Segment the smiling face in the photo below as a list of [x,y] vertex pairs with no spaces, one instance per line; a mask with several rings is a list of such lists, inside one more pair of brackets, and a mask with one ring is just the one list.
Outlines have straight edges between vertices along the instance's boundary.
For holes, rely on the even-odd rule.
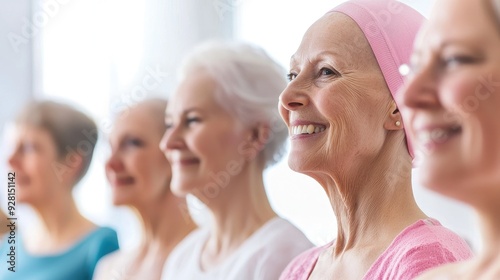
[[491,186],[499,192],[500,178],[500,118],[498,113],[500,108],[500,27],[496,26],[483,1],[449,0],[437,1],[432,17],[418,38],[412,62],[415,71],[410,78],[402,99],[404,116],[407,124],[411,126],[410,135],[416,144],[417,155],[420,153],[421,179],[426,186],[444,194],[469,202],[481,193],[492,196],[490,192],[478,192],[477,186],[487,187]]
[[201,70],[194,75],[189,76],[181,82],[167,108],[166,117],[167,130],[161,145],[168,159],[172,165],[173,175],[171,189],[176,195],[183,196],[190,193],[200,198],[200,191],[206,194],[219,191],[226,186],[226,183],[214,179],[219,172],[236,173],[231,171],[241,168],[250,154],[246,144],[251,136],[251,130],[239,120],[222,108],[216,101],[214,97],[214,91],[218,89],[212,78],[205,71]]
[[10,157],[8,161],[11,169],[16,173],[16,198],[18,202],[23,203],[35,204],[49,201],[54,192],[59,190],[58,186],[63,184],[58,178],[54,168],[54,163],[60,163],[60,159],[58,155],[54,141],[49,132],[43,129],[27,125],[19,125],[16,130],[14,152]]
[[113,201],[115,205],[128,205],[141,207],[155,200],[163,197],[168,192],[171,175],[170,165],[159,148],[159,144],[164,130],[163,126],[163,115],[161,109],[153,110],[149,104],[145,103],[129,109],[118,117],[109,138],[112,153],[106,164],[106,175],[112,187],[113,195]]
[[352,19],[340,13],[329,13],[312,25],[304,36],[301,45],[291,60],[289,77],[291,81],[280,97],[280,112],[290,131],[291,137],[291,149],[288,163],[292,169],[306,174],[325,171],[329,173],[350,167],[368,159],[372,159],[380,152],[386,132],[384,128],[393,104],[391,96],[379,67],[366,39],[362,32]]

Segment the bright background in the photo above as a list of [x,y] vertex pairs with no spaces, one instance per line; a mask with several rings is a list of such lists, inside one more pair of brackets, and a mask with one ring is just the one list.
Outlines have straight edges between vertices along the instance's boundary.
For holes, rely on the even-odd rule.
[[[4,102],[0,114],[0,125],[4,135],[0,153],[0,174],[7,174],[5,160],[9,151],[8,139],[10,127],[9,122],[21,106],[30,98],[51,98],[71,103],[92,115],[98,124],[104,138],[109,129],[113,116],[121,108],[129,106],[150,96],[168,96],[175,84],[174,79],[176,67],[183,55],[199,42],[209,39],[239,39],[263,46],[280,64],[287,68],[290,56],[295,52],[306,29],[317,19],[331,8],[344,1],[332,0],[287,1],[283,0],[146,0],[142,1],[132,0],[0,0],[0,57],[0,98]],[[286,159],[266,171],[265,179],[270,200],[276,211],[299,227],[316,244],[321,245],[335,237],[337,228],[334,215],[322,189],[314,180],[289,170]],[[103,165],[107,157],[107,145],[105,140],[99,142],[94,161],[86,177],[74,191],[78,206],[87,217],[100,224],[117,228],[123,248],[133,246],[139,239],[138,223],[129,210],[112,206],[109,188],[105,178]],[[414,188],[417,201],[427,214],[438,219],[467,239],[476,249],[480,246],[472,212],[464,206],[427,191],[418,184],[418,170],[415,170]],[[431,0],[402,0],[428,16]],[[30,227],[33,219],[29,209],[22,209],[21,226]],[[146,86],[142,80],[152,77],[156,82],[153,86]],[[1,192],[0,197],[5,204],[5,192]]]

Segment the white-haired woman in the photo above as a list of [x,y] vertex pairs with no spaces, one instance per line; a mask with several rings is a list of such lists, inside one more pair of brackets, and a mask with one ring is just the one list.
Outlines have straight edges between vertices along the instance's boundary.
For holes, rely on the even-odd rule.
[[164,268],[163,279],[261,279],[277,279],[289,261],[312,245],[303,234],[289,222],[277,216],[270,205],[264,188],[263,171],[282,157],[288,129],[280,122],[276,104],[279,95],[286,85],[283,70],[260,48],[238,43],[207,43],[196,50],[186,59],[180,73],[180,82],[166,110],[167,131],[162,142],[162,147],[172,166],[173,176],[171,186],[173,193],[180,196],[192,194],[205,203],[210,211],[210,222],[208,227],[197,230],[191,234],[172,252]]

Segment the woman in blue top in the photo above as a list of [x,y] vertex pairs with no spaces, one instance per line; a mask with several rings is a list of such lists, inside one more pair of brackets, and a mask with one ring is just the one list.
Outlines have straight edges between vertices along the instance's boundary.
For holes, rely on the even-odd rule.
[[[99,228],[80,214],[72,196],[73,188],[87,172],[97,140],[97,129],[95,124],[89,117],[67,105],[48,101],[34,102],[26,107],[16,119],[15,148],[8,161],[12,171],[15,175],[17,203],[27,203],[35,210],[40,222],[37,229],[19,233],[10,232],[5,237],[0,250],[3,257],[0,273],[1,280],[29,279],[44,280],[68,280],[91,279],[97,262],[103,256],[119,248],[116,232],[109,228]],[[22,223],[24,219],[20,216],[16,223]]]

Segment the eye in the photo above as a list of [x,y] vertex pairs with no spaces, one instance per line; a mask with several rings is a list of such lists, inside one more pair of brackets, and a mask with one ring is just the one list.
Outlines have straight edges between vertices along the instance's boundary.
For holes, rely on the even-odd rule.
[[287,78],[290,82],[294,80],[297,76],[297,74],[295,73],[289,72],[291,73],[287,74]]
[[190,117],[186,118],[186,122],[185,120],[187,126],[191,126],[192,124],[201,122],[201,119],[198,117]]
[[173,123],[169,121],[166,121],[165,123],[165,127],[167,131],[173,127]]
[[321,75],[331,75],[335,74],[335,72],[327,68],[323,68],[319,71],[321,71]]
[[126,147],[139,147],[143,146],[144,142],[140,139],[136,138],[128,138],[124,140],[123,145]]
[[471,56],[463,55],[455,55],[447,57],[446,57],[442,60],[442,64],[446,67],[450,68],[451,67],[456,67],[462,65],[471,64],[476,63],[477,59]]
[[23,152],[21,153],[26,153],[35,152],[36,150],[36,146],[35,144],[30,142],[26,142],[21,145],[20,150]]

